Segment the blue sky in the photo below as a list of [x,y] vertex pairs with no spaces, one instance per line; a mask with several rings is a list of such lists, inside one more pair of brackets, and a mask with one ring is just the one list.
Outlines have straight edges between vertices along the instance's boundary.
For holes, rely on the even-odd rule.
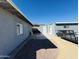
[[38,24],[36,23],[41,24],[48,24],[56,22],[77,22],[78,16],[78,8],[77,4],[78,6],[78,1],[76,0],[13,0],[13,1],[16,5],[29,19],[29,21],[30,21],[35,24],[35,23]]

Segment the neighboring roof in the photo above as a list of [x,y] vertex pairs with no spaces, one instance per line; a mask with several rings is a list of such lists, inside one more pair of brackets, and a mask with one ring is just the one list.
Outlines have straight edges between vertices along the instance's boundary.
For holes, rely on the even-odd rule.
[[28,23],[33,26],[33,24],[29,21],[28,20],[21,11],[17,8],[16,9],[16,5],[15,7],[12,3],[11,4],[9,0],[0,0],[0,8],[2,8],[8,11],[14,15],[15,15],[24,21]]
[[33,26],[37,27],[41,26],[39,24],[34,24]]
[[58,23],[55,24],[59,26],[64,25],[78,25],[78,23],[76,22],[60,22]]

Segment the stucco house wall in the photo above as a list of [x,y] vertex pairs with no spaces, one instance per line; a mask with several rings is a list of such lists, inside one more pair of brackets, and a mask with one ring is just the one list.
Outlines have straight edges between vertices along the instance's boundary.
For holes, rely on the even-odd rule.
[[55,35],[55,24],[50,24],[46,25],[40,25],[39,29],[42,33],[46,33],[50,34]]
[[74,32],[78,33],[78,25],[68,25],[67,24],[68,28],[64,28],[64,25],[58,26],[56,25],[55,29],[56,31],[59,30],[74,30]]
[[[20,19],[14,15],[13,15],[7,11],[3,9],[0,8],[0,55],[7,55],[8,54],[19,45],[19,44],[25,40],[26,40],[27,36],[28,37],[30,32],[32,32],[32,26],[24,21]],[[17,35],[16,30],[16,23],[21,23],[23,26],[23,34],[19,35]]]
[[[54,35],[56,35],[58,29],[59,30],[74,30],[75,33],[78,33],[78,25],[65,25],[69,27],[65,28],[64,29],[64,25],[58,25],[54,24],[50,24],[48,25],[40,25],[39,30],[43,33],[48,33]],[[72,24],[73,24],[73,23],[72,22]]]

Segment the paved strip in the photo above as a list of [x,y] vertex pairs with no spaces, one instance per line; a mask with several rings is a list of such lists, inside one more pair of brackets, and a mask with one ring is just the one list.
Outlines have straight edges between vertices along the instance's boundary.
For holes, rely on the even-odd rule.
[[61,37],[54,36],[49,34],[45,34],[46,37],[48,37],[48,39],[58,47],[58,51],[59,50],[57,59],[78,59],[78,45],[65,40],[60,38]]
[[[48,39],[44,39],[44,37],[43,37],[44,35],[43,36],[41,35],[41,36],[38,34],[38,36],[40,36],[39,38],[41,37],[42,39],[38,39],[36,38],[36,39],[33,39],[32,38],[27,43],[26,45],[24,45],[24,47],[17,54],[14,59],[55,59],[57,54],[57,47],[50,41]],[[37,34],[36,34],[37,35]],[[42,37],[43,37],[43,38]]]

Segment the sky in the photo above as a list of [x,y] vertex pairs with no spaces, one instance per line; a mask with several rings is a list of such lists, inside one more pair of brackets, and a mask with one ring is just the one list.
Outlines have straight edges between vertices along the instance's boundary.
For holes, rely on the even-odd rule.
[[32,22],[34,24],[49,24],[57,22],[77,22],[78,16],[78,1],[76,0],[13,0],[13,1],[18,8],[26,15],[30,22]]

